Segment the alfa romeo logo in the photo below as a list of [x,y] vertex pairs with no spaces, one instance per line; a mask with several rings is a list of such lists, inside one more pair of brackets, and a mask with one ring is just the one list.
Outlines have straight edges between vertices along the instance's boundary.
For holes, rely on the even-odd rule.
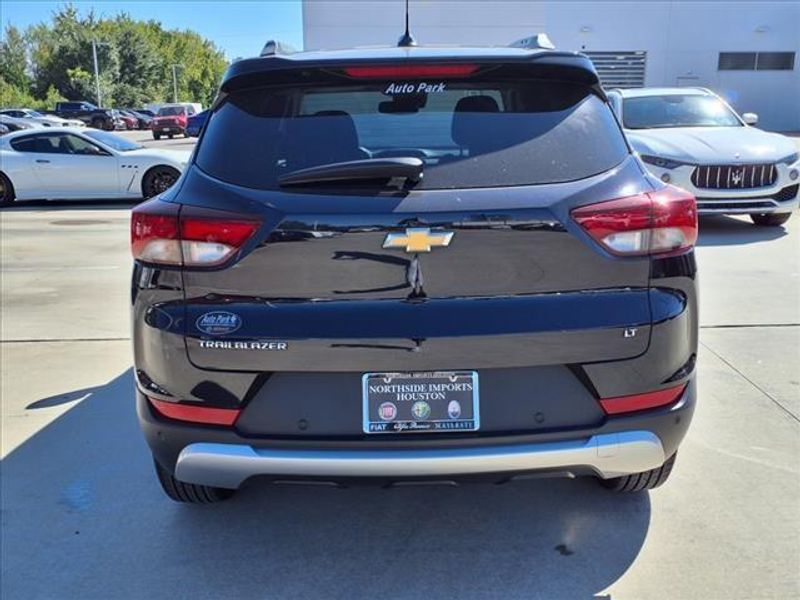
[[418,420],[425,420],[430,417],[431,411],[431,407],[427,402],[421,401],[416,401],[412,406],[411,411],[413,416]]

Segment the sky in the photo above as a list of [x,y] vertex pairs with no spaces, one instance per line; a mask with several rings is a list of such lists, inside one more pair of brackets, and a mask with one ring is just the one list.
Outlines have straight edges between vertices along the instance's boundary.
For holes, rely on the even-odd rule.
[[[133,18],[143,20],[156,19],[167,29],[191,29],[214,42],[230,58],[257,56],[267,39],[279,39],[302,49],[302,12],[300,0],[222,1],[150,1],[82,0],[71,2],[83,14],[93,9],[97,14],[111,16],[123,11],[129,13]],[[68,3],[63,1],[31,0],[26,1],[2,0],[0,4],[0,19],[4,28],[9,24],[24,29],[31,25],[50,20],[51,13]]]

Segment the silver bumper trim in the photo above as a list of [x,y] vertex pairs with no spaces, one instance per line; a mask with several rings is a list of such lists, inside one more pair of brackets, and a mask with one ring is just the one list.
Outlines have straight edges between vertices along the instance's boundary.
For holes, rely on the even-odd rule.
[[650,431],[631,431],[598,435],[578,440],[551,443],[434,449],[296,450],[256,448],[246,445],[195,443],[184,448],[178,458],[174,477],[185,482],[227,488],[237,488],[248,478],[255,475],[334,478],[349,477],[422,477],[512,472],[543,469],[588,470],[605,479],[656,468],[665,462],[666,458],[659,438]]

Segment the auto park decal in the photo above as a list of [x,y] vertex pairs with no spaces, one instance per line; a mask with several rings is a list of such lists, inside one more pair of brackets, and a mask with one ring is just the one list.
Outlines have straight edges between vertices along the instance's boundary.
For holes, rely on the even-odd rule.
[[202,314],[196,321],[196,326],[198,330],[209,335],[223,335],[232,333],[238,330],[242,324],[242,320],[240,316],[236,314],[224,311],[215,311]]
[[409,83],[390,83],[384,91],[384,94],[388,95],[440,93],[446,91],[446,85],[444,82],[434,83],[421,82],[417,84]]

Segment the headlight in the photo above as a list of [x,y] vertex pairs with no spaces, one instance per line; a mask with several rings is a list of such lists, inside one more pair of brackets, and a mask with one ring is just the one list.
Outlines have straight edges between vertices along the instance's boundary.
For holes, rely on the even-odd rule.
[[641,160],[648,164],[652,164],[660,168],[669,169],[674,169],[680,166],[684,166],[690,164],[672,159],[649,155],[640,155]]
[[783,158],[778,161],[780,163],[791,165],[800,160],[800,153],[794,153],[790,155]]

